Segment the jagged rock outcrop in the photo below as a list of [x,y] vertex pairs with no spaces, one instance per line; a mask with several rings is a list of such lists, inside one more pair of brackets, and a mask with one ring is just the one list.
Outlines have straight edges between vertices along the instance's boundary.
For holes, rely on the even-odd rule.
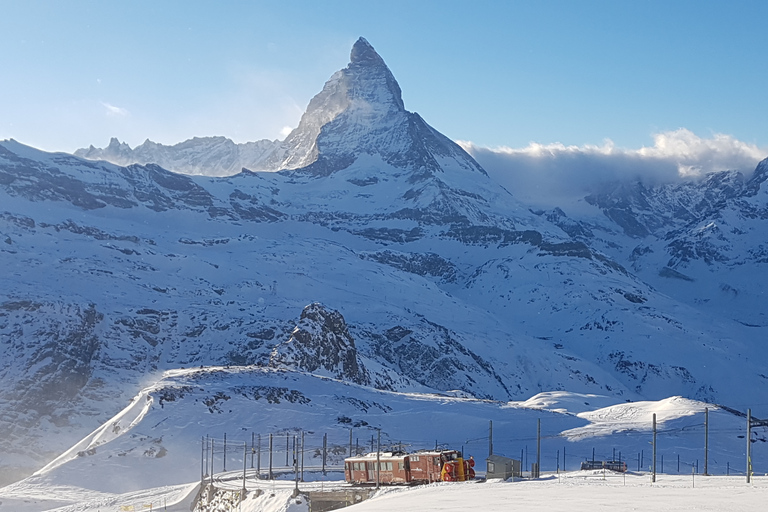
[[313,303],[306,306],[301,314],[299,322],[288,340],[276,346],[272,351],[269,364],[274,367],[285,366],[314,373],[324,374],[340,380],[346,380],[360,384],[369,384],[371,380],[369,373],[359,359],[355,342],[349,331],[343,316],[336,310],[328,309],[320,303]]

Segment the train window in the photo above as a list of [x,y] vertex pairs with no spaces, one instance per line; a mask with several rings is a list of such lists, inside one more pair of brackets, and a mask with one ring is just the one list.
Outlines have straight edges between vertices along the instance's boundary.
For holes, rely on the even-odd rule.
[[369,471],[374,471],[375,469],[375,463],[373,462],[368,462],[367,465]]
[[410,456],[410,460],[414,462],[418,462],[419,460],[419,456],[412,456],[414,455]]
[[488,462],[487,465],[487,471],[489,472],[493,472],[495,471],[495,467],[493,462]]
[[433,460],[433,465],[438,466],[440,463],[439,457],[434,457]]

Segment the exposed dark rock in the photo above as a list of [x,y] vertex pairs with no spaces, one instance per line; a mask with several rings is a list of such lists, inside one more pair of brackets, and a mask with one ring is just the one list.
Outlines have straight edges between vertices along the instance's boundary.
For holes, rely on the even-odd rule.
[[349,332],[343,316],[337,311],[326,309],[322,304],[312,303],[304,308],[299,321],[290,338],[273,349],[269,363],[273,367],[286,366],[309,372],[326,372],[335,378],[362,384],[370,383],[370,375],[358,358],[354,340]]
[[449,261],[434,253],[419,254],[407,253],[401,253],[387,250],[374,253],[366,253],[360,254],[360,258],[374,261],[391,266],[403,271],[423,276],[437,277],[446,282],[455,282],[458,274],[458,269]]

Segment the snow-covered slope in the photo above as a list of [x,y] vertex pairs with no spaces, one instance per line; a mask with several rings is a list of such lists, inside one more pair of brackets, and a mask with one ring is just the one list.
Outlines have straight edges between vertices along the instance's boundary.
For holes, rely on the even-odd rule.
[[633,274],[609,250],[615,246],[585,238],[578,222],[567,223],[561,216],[530,212],[457,146],[404,108],[396,81],[372,47],[363,38],[354,45],[349,66],[334,75],[310,105],[298,128],[281,146],[277,172],[244,172],[224,178],[180,175],[153,164],[123,166],[37,151],[11,140],[0,143],[0,312],[0,425],[10,434],[0,440],[6,467],[37,470],[109,420],[157,373],[210,366],[243,365],[316,373],[386,392],[442,392],[495,400],[525,399],[543,390],[614,396],[617,400],[660,399],[676,395],[745,407],[766,392],[764,330],[668,297]]
[[[257,474],[268,477],[270,464],[277,479],[293,480],[294,438],[306,482],[340,480],[339,464],[350,453],[367,452],[380,431],[384,452],[398,446],[413,451],[439,446],[462,450],[477,461],[476,469],[483,474],[489,447],[489,420],[493,423],[493,453],[523,459],[527,468],[536,459],[536,422],[541,421],[542,471],[577,470],[581,461],[591,459],[593,448],[598,461],[621,457],[633,472],[649,464],[653,414],[657,414],[658,458],[666,456],[666,473],[690,474],[690,462],[703,458],[702,446],[704,409],[709,405],[710,444],[708,472],[716,475],[742,467],[745,419],[708,404],[675,397],[662,401],[627,402],[606,396],[563,392],[539,394],[524,402],[487,401],[434,394],[390,392],[297,371],[250,367],[209,368],[166,371],[158,380],[141,391],[126,408],[53,462],[23,481],[0,490],[0,502],[18,510],[44,510],[74,502],[82,509],[116,507],[137,501],[136,489],[146,489],[145,494],[163,496],[184,489],[184,484],[210,478],[211,471],[220,475],[217,486],[241,489],[244,468],[251,486]],[[765,470],[763,443],[754,443],[755,472]],[[322,474],[324,443],[329,474]],[[763,428],[755,428],[756,441],[766,438]],[[678,456],[683,462],[682,472],[675,467]],[[644,460],[634,460],[645,449]]]

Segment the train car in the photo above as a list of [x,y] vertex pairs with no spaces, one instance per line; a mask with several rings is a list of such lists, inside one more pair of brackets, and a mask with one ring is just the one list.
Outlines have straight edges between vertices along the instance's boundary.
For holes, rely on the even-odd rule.
[[409,455],[398,453],[381,452],[377,458],[377,452],[345,459],[345,480],[350,483],[359,484],[375,484],[377,480],[377,459],[379,464],[378,481],[382,484],[411,483]]
[[[474,478],[474,459],[464,460],[457,451],[425,451],[409,454],[398,452],[381,452],[378,456],[379,467],[378,476],[378,482],[385,485],[394,484],[422,484],[443,481],[462,481]],[[377,480],[377,452],[345,459],[345,478],[347,482],[355,484],[375,484]]]

